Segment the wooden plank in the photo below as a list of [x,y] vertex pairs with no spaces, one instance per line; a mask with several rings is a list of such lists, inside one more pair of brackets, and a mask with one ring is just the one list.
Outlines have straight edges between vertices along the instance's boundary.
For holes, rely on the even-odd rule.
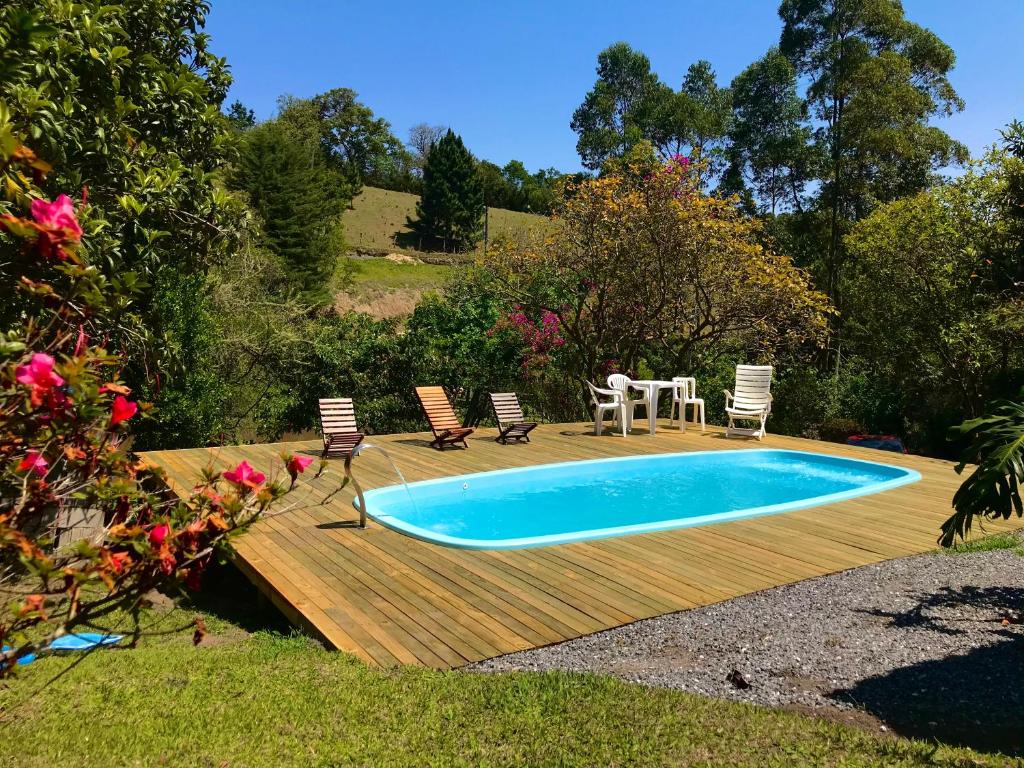
[[[373,436],[372,441],[385,447],[410,481],[546,463],[699,450],[741,450],[776,447],[878,461],[916,469],[923,477],[918,483],[836,504],[746,520],[533,549],[494,551],[452,549],[418,541],[373,523],[366,530],[345,526],[357,519],[349,489],[339,493],[341,462],[332,462],[320,479],[307,478],[287,500],[288,512],[266,518],[238,540],[236,560],[240,568],[291,620],[335,647],[376,665],[415,664],[446,668],[500,654],[561,641],[642,618],[685,609],[851,567],[932,549],[960,479],[946,461],[772,435],[762,442],[724,439],[721,428],[681,432],[660,421],[658,435],[649,436],[644,419],[628,438],[610,434],[594,437],[591,424],[540,425],[531,433],[532,443],[513,448],[495,443],[496,430],[482,429],[470,438],[474,450],[439,453],[426,447],[431,433]],[[281,471],[280,452],[320,455],[320,440],[289,443],[147,453],[146,459],[167,469],[169,486],[177,493],[188,493],[205,467],[224,469],[244,459],[262,471]],[[366,490],[398,482],[390,463],[378,453],[367,452],[355,459],[355,474]],[[433,388],[421,399],[425,411],[455,414],[441,388]],[[513,393],[497,393],[491,401],[500,420],[519,404]],[[330,426],[352,427],[354,409],[326,417]],[[1011,530],[1020,526],[1015,522],[990,525],[990,530]]]

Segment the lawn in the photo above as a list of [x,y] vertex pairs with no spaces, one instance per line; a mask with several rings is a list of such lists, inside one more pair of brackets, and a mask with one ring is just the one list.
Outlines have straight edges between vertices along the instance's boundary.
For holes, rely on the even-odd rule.
[[[95,652],[47,687],[43,685],[69,665],[66,659],[46,658],[26,667],[0,693],[0,765],[26,767],[125,765],[256,766],[593,765],[764,766],[991,766],[1010,764],[996,757],[875,734],[813,718],[626,683],[607,677],[558,673],[486,675],[410,668],[374,670],[345,654],[329,652],[307,638],[259,629],[251,634],[229,622],[208,615],[209,637],[193,648],[189,631],[145,639],[137,650]],[[159,615],[165,627],[187,622],[196,612],[173,608]]]
[[352,266],[352,290],[381,289],[431,289],[440,288],[448,279],[456,267],[429,263],[400,263],[383,258],[351,259],[347,260]]

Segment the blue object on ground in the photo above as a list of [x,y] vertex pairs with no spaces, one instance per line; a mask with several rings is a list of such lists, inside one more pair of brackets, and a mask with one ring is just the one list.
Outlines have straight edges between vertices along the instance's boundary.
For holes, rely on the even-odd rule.
[[91,649],[95,647],[113,645],[121,641],[124,636],[115,634],[107,635],[96,633],[71,633],[60,637],[51,642],[47,649],[51,651],[82,651]]
[[[15,664],[21,665],[25,665],[30,663],[35,660],[36,657],[35,654],[27,654],[19,659]],[[11,650],[10,646],[5,645],[2,647],[2,651],[5,652]]]

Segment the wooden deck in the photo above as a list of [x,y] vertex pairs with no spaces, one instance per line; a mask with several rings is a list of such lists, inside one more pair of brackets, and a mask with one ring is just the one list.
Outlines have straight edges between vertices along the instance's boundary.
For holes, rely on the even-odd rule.
[[[449,668],[519,650],[551,644],[661,614],[699,606],[820,575],[934,549],[939,525],[950,513],[950,499],[960,480],[949,462],[771,435],[761,443],[724,438],[719,429],[669,431],[665,421],[655,437],[645,434],[593,436],[591,424],[542,425],[534,431],[532,444],[501,446],[492,441],[496,431],[482,428],[469,439],[469,449],[438,452],[427,447],[429,433],[373,436],[368,441],[386,447],[409,481],[508,467],[601,457],[697,450],[779,447],[884,461],[919,470],[923,479],[916,484],[827,506],[709,526],[524,550],[489,551],[461,550],[424,543],[370,522],[367,530],[352,526],[357,517],[348,489],[322,502],[339,484],[341,464],[334,461],[327,473],[288,496],[288,510],[262,521],[237,540],[238,565],[291,620],[335,647],[378,665],[412,664]],[[233,465],[243,458],[261,470],[279,463],[282,449],[320,456],[317,442],[152,452],[146,458],[165,467],[173,487],[191,487],[203,467]],[[354,460],[358,479],[365,489],[396,483],[395,474],[379,452],[369,451]]]

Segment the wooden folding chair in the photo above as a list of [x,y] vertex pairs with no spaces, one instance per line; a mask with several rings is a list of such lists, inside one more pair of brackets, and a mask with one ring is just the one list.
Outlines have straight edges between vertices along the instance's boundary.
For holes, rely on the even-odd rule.
[[438,386],[416,387],[415,393],[430,425],[434,438],[430,445],[442,451],[446,445],[453,445],[461,442],[464,448],[469,448],[464,439],[474,432],[474,428],[462,427],[449,400],[442,387]]
[[343,457],[351,453],[364,440],[364,434],[359,431],[356,424],[353,401],[351,398],[327,398],[319,400],[319,422],[324,446],[322,455],[326,458]]
[[499,434],[495,441],[506,445],[509,439],[514,439],[518,441],[525,439],[530,442],[528,435],[538,424],[534,422],[527,422],[524,415],[516,393],[490,393],[489,397],[495,417],[498,423]]

